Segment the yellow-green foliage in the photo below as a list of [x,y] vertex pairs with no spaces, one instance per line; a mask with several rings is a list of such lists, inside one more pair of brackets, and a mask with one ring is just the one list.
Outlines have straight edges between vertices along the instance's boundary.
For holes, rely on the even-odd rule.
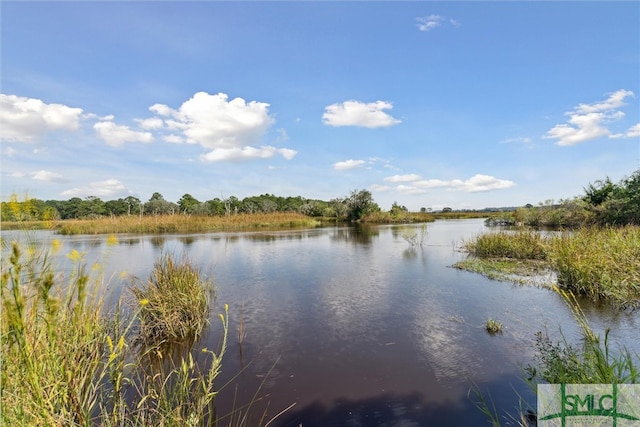
[[502,232],[482,234],[470,241],[464,243],[465,249],[473,255],[480,257],[512,258],[519,259],[545,259],[547,240],[539,233],[532,231],[521,231],[513,233]]
[[[508,258],[532,260],[544,260],[556,274],[558,285],[562,288],[596,299],[606,299],[622,305],[640,305],[640,226],[627,226],[619,228],[585,228],[549,237],[543,237],[540,233],[529,231],[510,233],[503,232],[483,234],[463,245],[472,255],[483,258]],[[459,264],[462,269],[466,266]]]
[[[228,325],[228,306],[220,317],[223,329],[222,345],[218,352],[202,350],[209,358],[206,369],[196,364],[192,348],[184,347],[175,358],[155,347],[152,351],[132,344],[131,326],[135,324],[141,310],[136,308],[131,318],[125,319],[117,312],[108,316],[101,299],[97,297],[101,279],[93,277],[86,273],[81,254],[73,249],[67,256],[72,265],[69,273],[60,273],[66,268],[55,268],[50,259],[51,252],[62,249],[58,241],[54,241],[51,248],[43,251],[30,244],[24,254],[18,244],[3,245],[1,286],[2,312],[1,356],[2,362],[0,426],[141,426],[154,425],[165,426],[204,425],[214,419],[213,400],[216,394],[213,383],[220,370],[222,358],[226,348]],[[159,367],[149,362],[150,353],[165,362]]]
[[163,343],[179,342],[194,336],[198,337],[206,325],[208,316],[209,296],[213,291],[213,283],[203,280],[199,271],[186,257],[176,262],[172,254],[166,254],[155,263],[150,276],[146,282],[132,286],[131,290],[137,300],[135,304],[140,306],[139,318],[141,323],[139,334],[140,340],[147,345],[157,345]]
[[549,252],[549,260],[552,267],[557,272],[559,286],[580,294],[584,294],[596,299],[601,298],[610,299],[623,304],[631,304],[640,300],[640,227],[627,226],[622,228],[586,228],[570,233],[565,233],[554,238]]
[[80,220],[66,220],[57,222],[55,229],[61,234],[67,235],[76,234],[144,233],[187,232],[203,232],[233,230],[241,230],[270,227],[284,227],[317,226],[320,222],[310,217],[296,213],[273,212],[274,213],[266,213],[243,214],[224,216],[169,215],[147,216],[123,216],[117,217]]
[[29,247],[25,258],[18,245],[13,243],[8,259],[2,264],[2,356],[4,360],[2,374],[2,425],[87,425],[96,407],[101,392],[99,381],[106,373],[105,356],[106,326],[102,318],[102,302],[93,298],[93,293],[87,292],[88,278],[81,264],[78,252],[72,252],[69,256],[74,264],[73,272],[66,280],[54,271],[46,253]]

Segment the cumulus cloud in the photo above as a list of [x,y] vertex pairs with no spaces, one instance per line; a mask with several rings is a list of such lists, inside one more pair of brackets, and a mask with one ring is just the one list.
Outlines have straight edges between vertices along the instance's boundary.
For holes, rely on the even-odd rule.
[[79,129],[79,120],[82,114],[83,110],[79,108],[73,108],[60,104],[46,104],[42,100],[11,95],[0,94],[0,141],[30,142],[47,132],[61,130],[73,131]]
[[94,129],[99,137],[105,141],[107,145],[114,146],[121,146],[127,142],[131,142],[152,143],[154,138],[152,134],[153,133],[133,130],[127,126],[123,125],[118,125],[111,121],[102,121],[94,124]]
[[432,30],[445,24],[450,24],[451,26],[458,27],[461,25],[460,22],[455,19],[451,19],[437,14],[433,14],[428,16],[416,18],[418,29],[423,32],[427,32]]
[[396,175],[384,178],[384,181],[391,182],[408,182],[415,181],[420,179],[420,176],[416,174],[407,174],[403,175]]
[[[625,115],[624,112],[617,110],[627,104],[623,101],[628,97],[634,97],[634,93],[627,90],[618,90],[610,95],[608,99],[591,104],[579,104],[574,111],[564,113],[570,117],[566,123],[556,125],[545,134],[544,139],[557,139],[556,144],[562,146],[568,146],[605,136],[610,138],[627,137],[627,134],[613,134],[606,125],[612,122],[622,119]],[[634,127],[627,133],[632,136]]]
[[516,185],[513,181],[496,178],[492,176],[480,174],[477,174],[466,180],[455,179],[451,180],[445,180],[433,179],[408,181],[394,181],[397,182],[405,182],[405,184],[401,184],[396,187],[397,191],[407,194],[421,194],[430,189],[440,188],[444,188],[451,191],[474,192],[482,192],[509,188]]
[[275,154],[279,154],[289,161],[291,159],[298,153],[294,150],[283,148],[278,148],[271,146],[263,146],[258,148],[250,146],[246,146],[241,148],[236,147],[224,148],[217,148],[207,153],[200,156],[201,160],[207,162],[236,161],[244,161],[259,158],[265,159],[273,157]]
[[69,197],[86,197],[90,196],[103,197],[110,197],[116,195],[123,195],[126,191],[125,187],[118,179],[108,179],[104,181],[91,182],[87,186],[81,187],[76,187],[62,192],[61,195]]
[[335,170],[341,171],[344,170],[350,170],[355,169],[361,167],[366,164],[366,161],[362,160],[356,160],[350,159],[348,160],[334,163],[333,168]]
[[32,178],[35,180],[49,182],[63,182],[63,175],[58,173],[44,170],[40,170],[32,173]]
[[[156,119],[162,120],[164,127],[172,133],[163,137],[166,142],[198,144],[209,151],[200,157],[204,162],[237,161],[271,158],[277,153],[289,161],[298,153],[290,148],[276,148],[268,145],[257,146],[265,134],[275,121],[269,113],[269,103],[254,101],[248,102],[239,97],[229,100],[228,94],[220,93],[214,95],[199,91],[177,109],[161,104],[154,104],[149,110],[158,115]],[[278,142],[286,141],[288,137],[285,129],[278,129]]]
[[[141,119],[135,119],[135,120],[142,129],[149,130],[154,130],[161,129],[163,126],[163,122],[160,118],[154,117],[155,118]],[[113,117],[111,117],[112,121]]]
[[388,127],[402,122],[383,111],[394,108],[391,103],[383,101],[378,101],[370,103],[364,103],[359,101],[351,100],[342,103],[338,103],[327,106],[322,117],[324,124],[335,127],[348,126],[356,126],[369,128]]

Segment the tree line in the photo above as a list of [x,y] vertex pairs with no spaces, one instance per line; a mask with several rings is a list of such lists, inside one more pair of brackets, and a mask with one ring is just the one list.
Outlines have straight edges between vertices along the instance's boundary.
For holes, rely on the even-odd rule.
[[234,215],[246,213],[296,212],[315,217],[334,217],[339,219],[358,220],[368,214],[380,210],[368,190],[354,190],[348,196],[327,201],[305,198],[300,196],[284,197],[267,194],[240,199],[234,196],[217,198],[201,202],[187,192],[175,203],[164,199],[161,193],[155,192],[146,203],[133,196],[106,201],[94,196],[84,198],[74,197],[68,200],[41,200],[25,196],[21,201],[16,193],[12,194],[9,201],[1,203],[1,221],[23,221],[81,219],[134,215],[142,216],[155,215]]

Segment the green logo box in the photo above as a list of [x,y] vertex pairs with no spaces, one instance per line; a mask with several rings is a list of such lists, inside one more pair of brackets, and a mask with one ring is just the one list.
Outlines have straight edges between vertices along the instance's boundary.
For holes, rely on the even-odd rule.
[[537,388],[537,399],[538,427],[589,427],[593,426],[604,427],[640,427],[640,385],[634,384],[540,384]]

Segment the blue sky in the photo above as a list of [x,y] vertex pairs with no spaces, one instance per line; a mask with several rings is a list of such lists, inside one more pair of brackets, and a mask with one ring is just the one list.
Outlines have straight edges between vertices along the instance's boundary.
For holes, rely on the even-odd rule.
[[580,195],[587,184],[607,176],[616,182],[640,167],[640,3],[634,2],[21,2],[2,1],[0,137],[2,141],[2,200],[15,192],[46,200],[93,196],[108,200],[134,195],[145,201],[156,191],[172,202],[187,192],[202,201],[233,195],[240,198],[267,193],[327,200],[348,195],[353,189],[368,189],[384,210],[396,201],[412,210],[526,205]]

